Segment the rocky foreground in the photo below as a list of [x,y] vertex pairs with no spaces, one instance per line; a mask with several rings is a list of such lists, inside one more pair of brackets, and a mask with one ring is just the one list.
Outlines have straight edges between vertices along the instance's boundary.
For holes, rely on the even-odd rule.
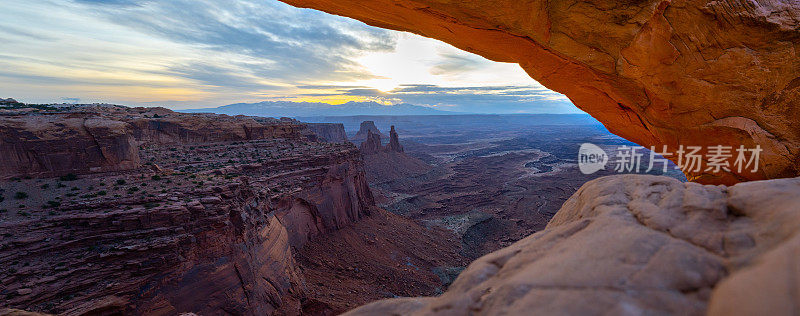
[[793,315],[799,312],[798,302],[800,243],[800,178],[750,182],[727,187],[685,183],[663,176],[621,175],[601,178],[587,183],[565,203],[546,228],[508,247],[484,256],[470,264],[443,295],[436,297],[401,298],[379,301],[351,311],[348,315],[440,315],[495,314],[648,315]]

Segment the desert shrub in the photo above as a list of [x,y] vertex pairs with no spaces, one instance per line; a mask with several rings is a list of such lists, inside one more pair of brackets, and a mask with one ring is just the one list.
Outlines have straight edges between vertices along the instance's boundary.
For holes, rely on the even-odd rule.
[[107,191],[103,190],[100,191],[99,192],[98,190],[97,195],[102,196],[103,196],[107,195]]
[[153,175],[152,177],[151,175],[151,179],[156,181],[161,180],[161,176],[157,175]]
[[60,177],[59,180],[64,181],[73,181],[78,179],[77,175],[73,173],[67,173],[69,174]]
[[116,184],[118,185],[122,185],[126,184],[126,180],[122,179],[118,179],[117,181],[116,179]]
[[56,201],[51,201],[53,200],[49,201],[48,200],[47,205],[50,207],[57,207],[61,205],[61,203]]
[[28,196],[28,194],[24,192],[19,191],[15,193],[14,198],[19,200],[24,199],[26,199]]

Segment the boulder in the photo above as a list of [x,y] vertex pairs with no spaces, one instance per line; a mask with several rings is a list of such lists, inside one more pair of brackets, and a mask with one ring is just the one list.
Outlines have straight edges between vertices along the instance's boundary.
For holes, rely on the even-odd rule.
[[602,315],[606,314],[755,315],[792,315],[800,312],[796,290],[800,285],[797,261],[800,256],[800,194],[800,178],[750,182],[729,187],[684,183],[668,177],[643,175],[618,175],[596,179],[585,184],[566,202],[545,229],[507,247],[479,258],[467,267],[445,293],[438,297],[401,298],[378,301],[353,310],[347,315],[396,314],[410,315],[523,314],[541,314]]

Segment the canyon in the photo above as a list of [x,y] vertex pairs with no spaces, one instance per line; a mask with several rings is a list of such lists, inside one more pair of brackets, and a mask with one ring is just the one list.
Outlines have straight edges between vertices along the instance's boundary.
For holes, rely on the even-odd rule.
[[[14,100],[1,100],[16,109],[0,111],[0,219],[0,293],[6,314],[40,313],[71,315],[147,314],[252,315],[283,314],[348,315],[580,314],[797,315],[798,259],[800,255],[800,166],[800,59],[796,58],[800,34],[800,4],[792,1],[710,0],[578,1],[282,0],[289,4],[351,17],[374,26],[410,32],[437,39],[495,61],[517,63],[536,81],[564,95],[606,127],[554,123],[562,118],[525,116],[549,123],[512,130],[519,118],[491,117],[486,120],[509,123],[506,130],[476,124],[470,129],[437,133],[444,125],[456,126],[468,116],[437,117],[433,128],[389,127],[388,144],[378,128],[383,119],[359,120],[359,132],[347,138],[345,121],[302,122],[286,118],[176,113],[166,109],[95,105],[56,109],[23,108]],[[702,146],[700,160],[710,161],[709,145],[757,147],[763,150],[757,169],[710,171],[665,172],[653,174],[577,173],[575,154],[585,141],[607,150],[620,146]]]
[[800,59],[797,54],[800,31],[800,4],[795,1],[681,0],[654,0],[621,2],[600,0],[582,1],[512,1],[380,0],[367,2],[355,0],[281,0],[293,6],[315,9],[356,19],[377,27],[410,32],[439,40],[494,61],[517,63],[535,80],[548,88],[566,95],[575,105],[598,119],[613,133],[646,147],[666,145],[674,151],[681,146],[759,146],[764,150],[760,166],[757,172],[733,170],[723,173],[693,171],[687,176],[695,182],[731,185],[741,181],[800,176],[800,130],[795,122],[800,115]]
[[[797,179],[757,181],[727,187],[688,182],[672,163],[666,173],[616,175],[612,169],[585,176],[578,172],[575,156],[581,143],[591,142],[607,150],[635,144],[609,134],[601,125],[579,116],[375,117],[360,148],[349,142],[325,142],[304,123],[288,119],[174,113],[169,110],[115,107],[111,109],[78,108],[58,113],[26,111],[0,117],[9,131],[27,125],[18,122],[52,116],[100,117],[126,126],[139,164],[126,168],[55,170],[35,174],[8,174],[0,193],[0,278],[6,315],[33,313],[72,315],[146,314],[251,315],[495,314],[524,312],[590,314],[608,311],[623,314],[790,314],[795,310],[792,293],[798,219],[795,212],[800,184]],[[345,118],[323,126],[329,136],[348,138],[343,127],[362,125]],[[191,131],[210,117],[217,127]],[[99,142],[100,152],[107,152],[114,142]],[[86,164],[101,165],[109,160],[83,160]],[[378,126],[390,132],[384,144]],[[10,135],[29,135],[20,130]]]
[[[5,160],[0,203],[0,255],[3,305],[31,311],[69,315],[145,314],[164,315],[191,312],[203,315],[234,314],[247,315],[317,313],[340,313],[372,300],[399,295],[435,294],[442,291],[442,282],[432,271],[439,266],[464,266],[464,258],[450,250],[456,242],[448,231],[426,228],[377,208],[366,180],[361,152],[350,142],[325,142],[305,124],[293,120],[207,114],[183,114],[160,108],[129,108],[117,106],[89,106],[59,111],[20,110],[0,117],[6,147],[31,159]],[[332,296],[327,287],[343,280],[363,293]],[[71,162],[59,166],[40,163],[50,147],[57,148],[58,159]],[[356,251],[382,259],[380,266],[371,261],[347,262]],[[84,131],[86,125],[110,126],[115,132],[92,134]],[[343,137],[342,125],[323,125],[328,136]],[[314,249],[327,243],[339,249],[337,254]],[[360,246],[339,243],[358,235]],[[356,283],[366,272],[374,282]],[[130,159],[111,159],[123,151]],[[111,135],[125,142],[102,141]],[[392,253],[395,258],[374,255]]]

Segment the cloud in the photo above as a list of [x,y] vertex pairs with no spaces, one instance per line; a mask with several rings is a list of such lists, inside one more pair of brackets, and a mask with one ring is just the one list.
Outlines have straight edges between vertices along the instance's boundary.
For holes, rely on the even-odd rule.
[[360,96],[370,96],[374,97],[381,96],[387,96],[387,93],[381,91],[376,89],[370,89],[360,88],[358,89],[353,89],[341,90],[343,95]]
[[218,65],[199,62],[171,66],[163,73],[189,79],[214,87],[231,89],[235,90],[239,89],[246,90],[280,90],[285,88],[277,85],[264,83],[263,79],[249,72],[244,65],[231,64],[226,67]]
[[[207,50],[239,55],[262,62],[253,64],[251,72],[261,77],[279,79],[286,82],[308,80],[341,80],[364,77],[363,73],[357,70],[358,65],[352,62],[352,57],[364,50],[372,51],[391,50],[394,46],[394,38],[388,31],[369,27],[359,22],[334,17],[317,11],[298,9],[276,1],[223,0],[219,1],[198,0],[144,1],[113,1],[122,4],[116,6],[83,0],[82,9],[91,11],[110,22],[175,42],[202,47]],[[215,67],[229,66],[221,63]]]
[[439,55],[441,59],[431,68],[430,72],[435,75],[457,75],[461,73],[479,70],[483,68],[485,64],[484,60],[474,55],[444,53]]
[[383,100],[392,103],[404,103],[432,107],[445,108],[449,111],[472,113],[580,113],[566,97],[542,87],[509,85],[497,86],[475,86],[445,87],[429,84],[415,84],[411,85],[403,85],[388,92],[384,92],[374,89],[359,88],[345,89],[333,89],[326,93],[308,93],[302,95],[320,97],[353,96],[369,97],[374,100]]
[[410,103],[465,112],[567,112],[575,110],[564,96],[541,87],[516,65],[492,62],[479,56],[461,51],[445,43],[415,35],[371,27],[357,21],[312,10],[295,8],[275,0],[5,0],[0,3],[5,18],[0,20],[0,35],[5,41],[0,56],[0,78],[4,83],[1,93],[29,102],[51,103],[68,94],[85,102],[103,102],[132,105],[159,105],[177,108],[192,108],[269,100],[293,100],[339,104],[350,101],[373,101],[385,104]]
[[362,88],[367,88],[366,86],[354,85],[301,85],[297,85],[296,87],[300,89],[343,89]]
[[[5,39],[0,64],[14,65],[2,71],[1,77],[14,79],[15,85],[23,88],[7,92],[31,101],[47,102],[58,99],[68,85],[87,99],[102,96],[117,102],[139,104],[157,100],[159,93],[168,94],[168,89],[184,91],[188,100],[211,97],[220,99],[282,91],[297,85],[312,85],[319,82],[353,81],[374,77],[352,59],[365,51],[385,51],[393,49],[395,37],[391,31],[370,27],[360,22],[306,9],[298,9],[274,0],[173,0],[169,1],[113,0],[32,1],[22,0],[0,1],[0,9],[8,15],[0,23],[0,35]],[[127,87],[146,92],[127,100],[117,92]],[[19,95],[29,91],[41,91],[34,95]]]

